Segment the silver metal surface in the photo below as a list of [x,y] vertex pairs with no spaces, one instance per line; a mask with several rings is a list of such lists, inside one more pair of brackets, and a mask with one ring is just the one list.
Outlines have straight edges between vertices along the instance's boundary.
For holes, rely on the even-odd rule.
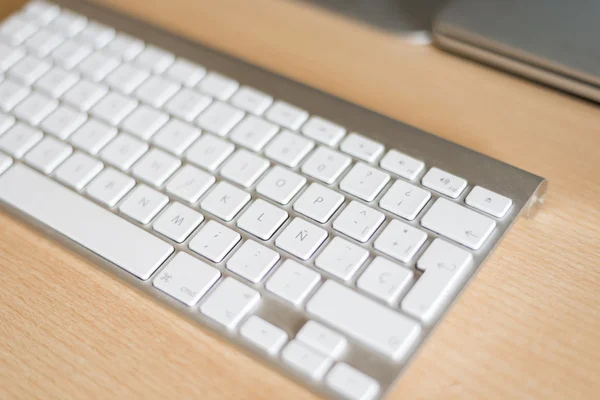
[[[464,198],[473,186],[479,185],[512,199],[514,204],[505,217],[497,221],[497,227],[483,246],[473,253],[476,268],[480,267],[519,215],[537,205],[545,188],[545,180],[537,176],[401,123],[230,57],[96,5],[75,0],[56,0],[58,4],[173,52],[177,55],[234,78],[242,84],[249,85],[287,102],[340,124],[350,131],[360,132],[385,144],[386,149],[394,148],[425,162],[426,166],[417,179],[417,183],[429,168],[435,166],[466,179],[469,186],[456,201],[464,205]],[[236,346],[263,361],[275,371],[283,371],[318,394],[333,398],[340,398],[321,383],[315,383],[298,374],[274,357],[267,356],[240,338],[236,332],[228,331],[197,312],[199,305],[188,307],[153,287],[151,281],[161,270],[156,271],[148,281],[142,281],[30,218],[3,204],[4,209],[22,218],[99,266],[174,309],[180,314],[227,339]],[[395,363],[350,339],[349,350],[342,359],[376,379],[382,385],[382,396],[387,393],[415,355]],[[264,284],[276,269],[276,266],[260,284],[247,284],[263,293],[263,300],[255,313],[286,331],[290,337],[294,336],[309,317],[303,308],[294,308],[264,289]],[[428,240],[407,266],[419,274],[413,265],[427,247],[439,235],[427,230]],[[219,269],[226,276],[235,276],[223,266],[239,246],[241,241],[223,262],[216,264],[203,260]],[[433,194],[432,199],[415,220],[408,223],[421,229],[420,218],[439,196]],[[331,223],[345,207],[341,207],[323,227],[330,233],[329,242],[334,235]],[[366,243],[360,245],[369,249],[371,259],[381,254],[372,248],[376,235]],[[190,239],[181,244],[164,239],[177,249],[195,255],[186,247]],[[430,334],[434,326],[425,326],[418,348]],[[394,180],[392,180],[370,205],[377,204]],[[286,257],[292,258],[275,247],[273,238],[265,244]],[[382,210],[386,216],[386,222],[377,232],[382,231],[394,216]],[[283,208],[292,216],[281,231],[297,213],[289,205]],[[315,268],[313,262],[325,245],[305,265]],[[352,200],[362,201],[346,194],[346,205]],[[141,225],[123,216],[135,224],[151,232],[151,227]],[[324,278],[336,278],[319,269]],[[234,229],[237,218],[226,225]],[[344,177],[343,174],[331,187],[336,187]],[[254,186],[248,189],[258,199]],[[111,211],[118,213],[118,203]],[[250,238],[245,232],[240,232],[244,238]],[[215,218],[204,213],[209,221]],[[364,265],[355,276],[361,275]],[[349,285],[355,286],[355,278]]]

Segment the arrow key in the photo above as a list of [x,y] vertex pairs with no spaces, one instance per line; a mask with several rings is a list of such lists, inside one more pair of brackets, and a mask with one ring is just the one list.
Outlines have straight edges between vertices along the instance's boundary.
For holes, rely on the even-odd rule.
[[277,354],[288,340],[288,335],[283,330],[255,315],[253,315],[244,323],[240,329],[240,335],[257,347],[267,352],[268,354],[273,355]]

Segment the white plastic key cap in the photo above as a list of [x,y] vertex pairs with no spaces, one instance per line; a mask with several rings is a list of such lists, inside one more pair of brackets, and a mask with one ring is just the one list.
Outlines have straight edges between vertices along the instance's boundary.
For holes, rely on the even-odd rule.
[[134,135],[144,140],[147,140],[155,134],[157,130],[163,126],[169,119],[169,115],[147,105],[140,105],[122,121],[121,128],[125,131]]
[[99,173],[85,189],[89,196],[101,203],[109,207],[113,207],[134,187],[135,183],[134,179],[122,173],[111,168],[108,168]]
[[423,162],[408,156],[402,153],[392,149],[383,157],[380,163],[381,168],[400,176],[410,180],[414,180],[424,168],[424,164]]
[[221,175],[227,179],[242,186],[247,188],[253,185],[263,173],[267,170],[270,165],[268,161],[261,157],[244,149],[240,149],[230,157],[221,170]]
[[0,25],[0,39],[13,46],[18,46],[26,39],[32,35],[38,28],[35,24],[31,23],[27,20],[18,16],[12,16],[4,20]]
[[465,203],[490,215],[500,218],[502,218],[510,208],[512,204],[512,200],[506,197],[479,186],[475,186],[467,196],[465,199]]
[[374,162],[384,151],[384,146],[380,143],[356,133],[350,133],[340,145],[340,149],[344,152],[350,155],[370,163]]
[[306,136],[328,146],[335,146],[344,136],[346,132],[344,128],[327,120],[317,116],[313,116],[302,126],[302,133]]
[[357,163],[340,182],[340,189],[348,193],[368,202],[373,201],[385,186],[390,179],[389,175],[375,168],[369,166],[363,163]]
[[98,101],[108,93],[108,89],[106,86],[82,79],[74,85],[60,97],[64,102],[81,111],[87,111],[93,107]]
[[246,240],[227,262],[227,269],[231,271],[253,283],[259,283],[278,261],[280,257],[278,253],[252,240]]
[[28,96],[19,103],[13,110],[13,114],[18,118],[30,125],[36,126],[54,110],[58,105],[58,101],[42,94],[35,92],[31,92]]
[[13,162],[12,158],[2,153],[0,153],[0,174],[1,174],[7,170],[12,164]]
[[288,204],[293,198],[304,186],[306,182],[306,178],[279,166],[274,166],[261,180],[256,187],[256,192],[282,205]]
[[315,265],[319,268],[345,281],[349,281],[368,258],[369,254],[367,250],[339,237],[334,237],[332,241],[325,248],[319,255],[315,261]]
[[38,142],[42,139],[43,133],[40,131],[20,122],[18,122],[0,137],[0,150],[4,151],[15,158],[20,158]]
[[53,67],[34,83],[34,88],[39,91],[54,98],[58,98],[62,95],[80,79],[76,74],[67,71],[59,67]]
[[336,332],[313,320],[308,320],[296,335],[296,339],[304,343],[312,348],[329,357],[338,358],[343,353],[347,346],[347,340],[343,336]]
[[76,40],[71,39],[66,41],[60,45],[52,52],[51,57],[56,64],[64,68],[69,70],[73,68],[90,55],[94,51],[91,47]]
[[134,60],[137,65],[154,73],[159,74],[163,73],[174,61],[174,55],[171,53],[154,46],[148,45],[142,51]]
[[338,231],[360,242],[365,242],[369,240],[385,219],[384,214],[361,203],[353,201],[337,216],[333,223],[333,228]]
[[134,177],[156,187],[160,186],[181,166],[181,161],[177,158],[159,149],[153,148],[144,155],[132,168],[132,173]]
[[[159,239],[57,183],[23,165],[16,165],[0,176],[0,199],[112,263],[143,280],[147,279],[166,259],[173,251],[173,247]],[[32,193],[44,193],[44,201],[40,201],[37,195],[32,197]]]
[[276,125],[266,121],[256,116],[250,115],[244,118],[232,131],[230,135],[230,140],[236,144],[255,152],[261,151],[266,144],[275,136],[279,129]]
[[253,314],[240,328],[240,335],[245,339],[257,347],[263,350],[272,356],[278,353],[288,340],[288,335],[281,329]]
[[159,76],[152,76],[143,82],[137,89],[134,94],[140,101],[155,107],[161,107],[180,89],[179,85],[164,78]]
[[383,253],[404,263],[408,263],[423,245],[427,239],[427,234],[420,230],[397,220],[392,220],[388,226],[383,231],[379,237],[374,241],[374,247]]
[[308,113],[304,110],[282,101],[277,101],[265,112],[265,118],[270,121],[283,127],[292,130],[298,130],[308,117]]
[[196,124],[201,128],[217,135],[222,136],[227,135],[230,131],[244,116],[244,112],[225,103],[219,102],[213,102],[196,120]]
[[185,156],[188,161],[209,171],[215,171],[235,149],[235,146],[229,142],[209,134],[203,134],[187,151]]
[[0,135],[9,129],[15,123],[15,119],[12,115],[8,115],[1,112],[0,113]]
[[331,359],[307,346],[307,345],[297,340],[293,340],[286,346],[282,352],[282,361],[309,378],[316,381],[321,380],[331,366],[333,362]]
[[159,274],[154,278],[153,283],[155,287],[188,306],[192,306],[196,304],[217,281],[221,275],[217,269],[183,252],[179,252],[167,264]]
[[431,197],[431,193],[423,189],[405,182],[401,180],[397,180],[388,190],[379,202],[379,206],[384,209],[407,220],[414,220],[419,213],[427,203]]
[[321,276],[317,272],[294,261],[288,259],[274,272],[265,285],[266,289],[271,292],[296,306],[300,305],[313,289],[321,281]]
[[126,134],[120,134],[107,145],[103,149],[100,154],[101,159],[106,162],[124,171],[128,169],[147,151],[148,147],[146,143]]
[[214,221],[210,220],[205,224],[189,243],[189,249],[216,263],[221,262],[233,248],[240,241],[241,237],[238,233]]
[[131,191],[119,207],[119,211],[142,224],[148,224],[168,203],[168,197],[161,193],[145,185],[139,185]]
[[166,208],[156,220],[153,225],[153,229],[168,238],[178,243],[182,243],[200,224],[204,219],[203,215],[177,202],[173,202]]
[[200,207],[204,210],[212,214],[225,221],[231,221],[250,200],[250,194],[226,182],[220,181],[201,202]]
[[59,15],[49,24],[49,27],[65,35],[70,37],[74,36],[80,32],[84,29],[87,23],[87,18],[83,16],[65,9],[63,9]]
[[394,303],[402,294],[404,294],[412,282],[414,275],[413,271],[397,264],[382,257],[378,256],[369,264],[357,281],[357,287],[367,293],[390,304]]
[[128,63],[124,63],[118,67],[106,77],[105,82],[111,89],[126,94],[130,94],[150,76],[150,72]]
[[35,57],[27,55],[11,67],[7,72],[7,76],[13,79],[17,82],[24,85],[29,86],[32,84],[51,68],[51,63],[47,61],[38,59]]
[[71,134],[85,122],[87,118],[86,114],[77,111],[65,105],[59,105],[39,126],[46,132],[62,140],[66,140]]
[[467,185],[467,181],[464,179],[434,167],[429,170],[423,177],[421,183],[425,186],[429,188],[452,198],[458,198]]
[[117,33],[115,37],[105,48],[107,52],[121,59],[126,61],[130,60],[134,58],[143,50],[144,46],[143,41],[123,33]]
[[308,312],[344,333],[352,337],[393,360],[397,361],[406,356],[415,343],[420,334],[421,329],[418,323],[374,301],[332,280],[328,280],[321,286],[305,306]]
[[185,165],[179,169],[166,185],[166,189],[167,193],[189,203],[195,203],[216,181],[215,177],[197,168],[190,165]]
[[52,137],[47,136],[40,141],[35,147],[28,152],[24,158],[25,162],[45,174],[49,174],[69,156],[72,152],[72,148],[67,144]]
[[259,302],[261,297],[259,292],[243,284],[232,278],[227,277],[212,291],[200,306],[200,312],[213,320],[229,329],[235,328],[242,319],[254,309]]
[[201,66],[184,59],[176,59],[172,65],[167,70],[164,75],[175,82],[187,87],[193,87],[205,76],[206,72],[205,68]]
[[331,217],[344,202],[344,196],[336,192],[317,183],[312,183],[293,205],[294,210],[318,222],[323,223],[327,222]]
[[295,218],[275,240],[275,245],[279,248],[303,260],[309,260],[316,251],[326,239],[328,235],[327,231],[300,218]]
[[401,307],[403,311],[427,323],[434,321],[437,316],[446,309],[452,298],[463,285],[465,280],[471,273],[471,264],[472,256],[468,252],[446,242],[440,239],[436,239],[425,252],[418,262],[416,266],[424,272],[401,302]]
[[241,229],[263,240],[269,240],[274,234],[288,218],[287,212],[261,199],[257,199],[251,206],[247,208],[237,221],[237,226]]
[[46,25],[54,19],[60,14],[60,8],[53,4],[47,3],[46,1],[34,0],[36,1],[31,1],[24,6],[23,11],[25,17],[29,20],[31,20],[40,25]]
[[197,89],[204,93],[222,101],[227,100],[238,89],[239,85],[237,81],[222,75],[215,72],[210,72],[197,84]]
[[117,135],[117,129],[105,123],[95,119],[90,118],[70,136],[69,140],[74,146],[91,154],[95,155],[108,143]]
[[47,56],[66,39],[64,35],[46,28],[42,28],[26,40],[24,44],[30,54],[40,58],[43,58]]
[[199,93],[189,88],[183,88],[176,93],[163,107],[163,109],[172,115],[185,121],[190,122],[197,118],[198,115],[211,104],[212,100],[210,97]]
[[115,29],[102,24],[95,21],[88,21],[88,23],[84,29],[76,36],[76,39],[83,43],[85,43],[94,48],[99,49],[105,47],[115,36]]
[[230,100],[230,103],[239,108],[255,115],[261,115],[271,104],[274,99],[270,96],[253,88],[247,86],[243,86],[236,92]]
[[123,119],[137,107],[138,103],[132,99],[115,92],[109,92],[107,95],[100,99],[96,105],[91,108],[90,113],[92,116],[105,121],[115,126],[119,124]]
[[443,198],[439,198],[425,214],[421,220],[421,225],[448,238],[457,242],[474,250],[479,249],[495,228],[496,222],[490,218],[452,202]]
[[0,73],[4,73],[7,70],[19,60],[25,56],[25,51],[20,48],[14,48],[5,44],[0,42]]
[[316,179],[328,184],[331,184],[347,169],[351,162],[351,158],[331,149],[324,147],[320,147],[308,157],[301,167],[302,172]]
[[157,146],[178,156],[182,155],[185,151],[200,135],[200,130],[196,128],[192,125],[175,119],[170,119],[152,138],[152,142]]
[[8,79],[4,79],[0,84],[0,110],[6,112],[10,110],[29,94],[30,89],[26,87],[16,83]]
[[95,82],[99,82],[105,78],[120,65],[121,61],[117,58],[105,53],[101,51],[97,51],[85,59],[77,66],[77,70],[85,77]]
[[374,379],[359,371],[345,363],[338,363],[330,370],[325,379],[325,384],[334,391],[338,393],[345,398],[349,400],[374,400],[379,393],[379,384]]
[[81,152],[75,152],[63,163],[59,166],[55,173],[56,178],[61,182],[77,190],[83,189],[103,168],[103,164],[99,161]]
[[284,130],[277,135],[269,144],[266,148],[264,153],[266,157],[283,165],[294,169],[314,147],[314,142],[288,130]]

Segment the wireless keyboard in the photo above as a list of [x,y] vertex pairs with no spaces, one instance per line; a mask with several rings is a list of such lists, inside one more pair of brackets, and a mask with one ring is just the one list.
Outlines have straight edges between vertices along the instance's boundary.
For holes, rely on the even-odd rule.
[[33,1],[0,24],[0,206],[203,326],[224,336],[234,344],[318,393],[329,398],[371,400],[385,395],[460,292],[521,213],[532,214],[543,198],[547,183],[539,177],[444,140],[89,3],[63,0],[55,4]]

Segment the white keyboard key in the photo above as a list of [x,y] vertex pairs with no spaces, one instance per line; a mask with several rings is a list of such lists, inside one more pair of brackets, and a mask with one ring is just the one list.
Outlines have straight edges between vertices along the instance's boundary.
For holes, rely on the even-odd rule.
[[153,148],[148,152],[133,166],[132,171],[133,176],[147,183],[156,187],[160,187],[181,165],[181,161],[177,158],[159,149]]
[[175,82],[187,87],[193,87],[205,76],[206,72],[205,68],[201,66],[184,59],[176,59],[172,65],[167,70],[164,75]]
[[146,105],[140,105],[130,114],[125,118],[121,124],[121,128],[127,132],[132,134],[144,140],[148,140],[160,128],[169,120],[169,115],[164,113]]
[[421,225],[448,238],[474,250],[479,249],[495,228],[496,224],[494,220],[443,198],[439,198],[425,214],[421,220]]
[[256,192],[282,205],[288,204],[297,193],[303,188],[307,181],[304,177],[279,166],[274,166],[257,185]]
[[334,150],[324,147],[320,147],[314,152],[313,152],[303,164],[301,168],[302,172],[316,179],[328,184],[331,184],[336,181],[343,172],[347,169],[351,162],[350,158]]
[[423,189],[400,180],[397,180],[390,188],[384,196],[379,200],[379,206],[384,209],[407,220],[414,220],[419,213],[427,203],[431,197],[431,193]]
[[316,381],[321,380],[331,366],[333,362],[331,359],[314,350],[298,340],[293,340],[286,346],[282,352],[282,358],[283,362],[289,365],[296,370],[305,375],[309,378]]
[[136,64],[141,67],[156,74],[161,74],[174,62],[174,55],[171,53],[151,45],[145,47],[135,60]]
[[298,199],[293,206],[294,210],[318,222],[323,223],[327,222],[331,217],[339,208],[344,203],[344,196],[336,192],[317,183],[312,183],[308,188]]
[[215,177],[197,168],[190,165],[185,165],[178,170],[166,186],[167,193],[189,203],[196,203],[200,198],[216,181]]
[[346,133],[345,129],[342,127],[329,121],[317,116],[312,116],[304,125],[302,128],[302,133],[306,136],[321,143],[331,147],[336,146],[339,141],[343,138]]
[[265,149],[265,156],[283,165],[294,169],[314,147],[314,142],[290,131],[284,130],[273,139]]
[[61,97],[64,102],[81,111],[87,111],[93,107],[96,103],[108,93],[108,89],[106,86],[98,84],[85,80],[80,80],[65,93]]
[[339,185],[340,189],[359,198],[369,202],[373,201],[385,186],[390,179],[389,175],[379,170],[362,163],[357,163],[342,180]]
[[30,93],[30,89],[20,85],[8,79],[3,80],[5,81],[0,82],[0,110],[7,112],[20,102],[24,98]]
[[340,149],[344,152],[350,155],[370,163],[374,162],[384,151],[384,146],[380,143],[356,133],[350,133],[340,145]]
[[200,305],[200,312],[228,329],[234,329],[241,320],[255,308],[259,302],[261,297],[260,293],[230,277],[227,277],[210,293],[204,302]]
[[380,304],[332,280],[328,280],[319,288],[314,296],[309,301],[306,306],[307,311],[335,328],[361,342],[395,361],[399,360],[406,356],[420,335],[421,329],[418,323],[403,315],[391,310],[386,306]]
[[274,234],[288,218],[287,212],[261,199],[257,199],[241,216],[237,222],[237,226],[241,229],[252,234],[265,241],[270,239]]
[[446,242],[436,238],[417,263],[417,267],[425,271],[401,302],[402,310],[426,323],[432,322],[442,312],[446,309],[452,298],[463,285],[465,280],[471,273],[471,263],[472,257],[468,252]]
[[196,124],[203,129],[220,136],[224,136],[228,134],[231,129],[243,118],[244,112],[227,104],[220,102],[214,102],[196,119]]
[[467,186],[467,181],[464,179],[439,169],[434,167],[429,170],[423,177],[421,182],[424,186],[443,194],[452,198],[458,198]]
[[308,222],[300,218],[295,218],[275,240],[275,245],[279,248],[303,260],[308,260],[328,237],[327,231]]
[[249,115],[234,128],[230,135],[230,140],[239,145],[255,152],[261,151],[266,144],[275,136],[279,129],[277,126],[258,117],[251,115]]
[[250,194],[226,182],[221,181],[216,185],[202,201],[200,205],[202,209],[212,214],[225,221],[231,221],[250,200]]
[[10,45],[17,46],[33,34],[38,29],[37,26],[24,19],[17,16],[12,16],[3,21],[0,25],[0,38]]
[[246,86],[242,86],[230,100],[231,104],[245,111],[257,115],[261,115],[271,104],[274,99],[270,96],[253,88]]
[[317,272],[294,261],[288,259],[274,272],[265,285],[266,289],[296,306],[300,305],[313,289],[320,281],[321,277]]
[[383,157],[380,163],[381,168],[407,179],[414,180],[423,169],[425,165],[423,162],[408,156],[402,153],[392,149]]
[[143,50],[144,46],[144,42],[138,39],[123,33],[117,33],[115,37],[106,47],[106,51],[115,56],[123,60],[128,61],[133,59]]
[[282,101],[276,101],[267,111],[265,115],[266,119],[285,128],[292,130],[298,130],[308,117],[308,113],[306,111]]
[[100,158],[104,161],[124,171],[129,169],[148,149],[148,145],[145,143],[127,134],[120,134],[108,144],[104,148],[100,154]]
[[49,54],[63,42],[65,41],[65,37],[61,34],[48,29],[42,28],[26,40],[24,44],[30,54],[40,58],[44,58]]
[[16,117],[31,125],[36,126],[54,110],[58,105],[57,101],[42,94],[36,92],[32,92],[14,108],[13,112]]
[[260,282],[278,261],[280,257],[278,253],[252,240],[247,240],[233,255],[227,262],[227,269],[248,280],[254,283]]
[[315,261],[315,265],[319,268],[345,281],[349,281],[368,258],[369,254],[367,250],[339,237],[334,237],[333,239],[320,254]]
[[163,109],[172,115],[185,121],[190,122],[197,118],[198,115],[211,104],[212,100],[210,97],[199,93],[189,88],[183,88],[176,93],[164,106]]
[[89,119],[71,135],[69,141],[76,147],[93,155],[97,154],[101,149],[117,135],[117,129],[98,120],[92,118]]
[[236,232],[214,221],[210,220],[205,224],[189,243],[189,248],[193,251],[214,262],[218,263],[222,261],[241,239],[241,236]]
[[52,52],[52,58],[55,63],[66,69],[72,69],[93,52],[92,48],[75,40],[71,39],[63,43]]
[[347,346],[347,340],[343,336],[336,332],[315,321],[308,320],[297,334],[296,339],[325,355],[332,358],[338,358],[343,353]]
[[183,252],[179,252],[168,263],[165,267],[153,280],[153,285],[160,290],[164,292],[188,306],[192,306],[196,304],[217,281],[221,275],[217,269]]
[[273,356],[279,353],[279,352],[288,340],[288,336],[284,331],[259,317],[253,315],[244,323],[240,329],[240,335],[254,345]]
[[269,162],[263,158],[244,149],[240,149],[230,157],[228,161],[224,165],[221,170],[221,175],[231,181],[247,188],[253,185],[258,179],[269,167]]
[[385,218],[384,214],[376,210],[366,206],[353,200],[340,214],[333,222],[333,228],[338,231],[360,242],[364,242],[368,241],[383,222]]
[[149,72],[143,69],[137,67],[131,64],[126,63],[119,66],[106,77],[105,82],[113,90],[126,94],[130,94],[143,82],[150,76]]
[[8,70],[7,76],[14,79],[17,82],[27,86],[31,85],[53,66],[47,61],[41,60],[29,55],[28,55],[21,59]]
[[105,96],[90,110],[90,114],[111,124],[116,126],[129,114],[138,106],[137,101],[115,92],[110,92]]
[[44,174],[49,174],[57,168],[72,152],[72,148],[63,142],[51,137],[45,137],[30,151],[26,155],[24,159],[29,165],[37,169]]
[[135,96],[141,101],[155,107],[162,107],[173,95],[179,91],[179,85],[159,76],[152,76],[140,85],[135,92]]
[[0,135],[9,129],[15,122],[15,118],[11,115],[4,114],[0,112]]
[[111,168],[107,168],[98,174],[87,187],[86,190],[90,197],[111,208],[115,206],[135,185],[135,180],[128,176]]
[[61,96],[76,83],[78,82],[79,78],[78,76],[59,67],[53,67],[34,83],[34,88],[54,98],[57,98]]
[[49,24],[49,27],[58,31],[65,35],[70,37],[74,36],[80,32],[84,29],[87,23],[87,18],[81,15],[75,13],[68,10],[63,9],[59,15]]
[[337,363],[331,370],[325,378],[325,382],[327,386],[348,400],[374,400],[379,393],[379,384],[372,378],[344,363]]
[[479,186],[475,186],[467,196],[465,199],[465,203],[490,215],[501,218],[505,215],[512,205],[512,200],[506,197]]
[[83,189],[103,168],[103,163],[81,152],[75,152],[63,163],[59,166],[55,173],[56,178],[61,182],[74,189],[79,190]]
[[188,161],[209,171],[215,171],[235,149],[235,146],[229,142],[209,134],[203,134],[188,150],[185,156]]
[[117,58],[105,53],[97,51],[88,57],[79,64],[77,68],[83,76],[95,82],[101,81],[120,65],[121,61]]
[[153,229],[172,240],[178,243],[182,243],[200,224],[205,218],[199,213],[177,202],[175,202],[170,204],[167,208],[157,219],[153,225]]
[[168,197],[161,193],[145,185],[139,185],[132,190],[119,207],[120,212],[143,224],[149,223],[168,203]]
[[189,124],[180,121],[176,119],[171,119],[153,136],[152,141],[155,145],[163,149],[179,156],[200,136],[200,130]]
[[0,73],[4,73],[7,70],[18,61],[26,55],[25,51],[20,48],[14,48],[5,44],[0,42]]
[[227,100],[237,90],[239,86],[238,82],[215,72],[209,72],[199,83],[197,87],[200,91],[222,101]]
[[[0,200],[9,204],[103,258],[143,280],[148,279],[151,275],[169,256],[174,251],[172,246],[128,222],[59,184],[23,165],[16,165],[0,176]],[[32,196],[32,193],[43,193],[43,201],[40,201],[39,196]]]
[[405,263],[408,263],[427,240],[427,234],[424,232],[409,225],[393,219],[388,226],[383,231],[379,237],[375,240],[374,245],[376,249],[389,256]]
[[4,151],[13,157],[19,159],[37,143],[42,139],[43,135],[41,131],[20,122],[18,122],[0,137],[0,150]]
[[42,25],[46,25],[54,19],[60,14],[60,8],[53,4],[48,3],[44,1],[31,1],[25,5],[23,11],[23,15],[29,20],[33,21],[37,24]]
[[85,28],[75,37],[80,41],[86,43],[96,49],[104,48],[115,36],[115,29],[102,24],[95,21],[89,21]]
[[414,278],[414,274],[412,270],[400,266],[382,257],[378,256],[371,262],[356,282],[357,287],[369,294],[390,304],[394,303],[400,296],[404,294],[410,285]]

